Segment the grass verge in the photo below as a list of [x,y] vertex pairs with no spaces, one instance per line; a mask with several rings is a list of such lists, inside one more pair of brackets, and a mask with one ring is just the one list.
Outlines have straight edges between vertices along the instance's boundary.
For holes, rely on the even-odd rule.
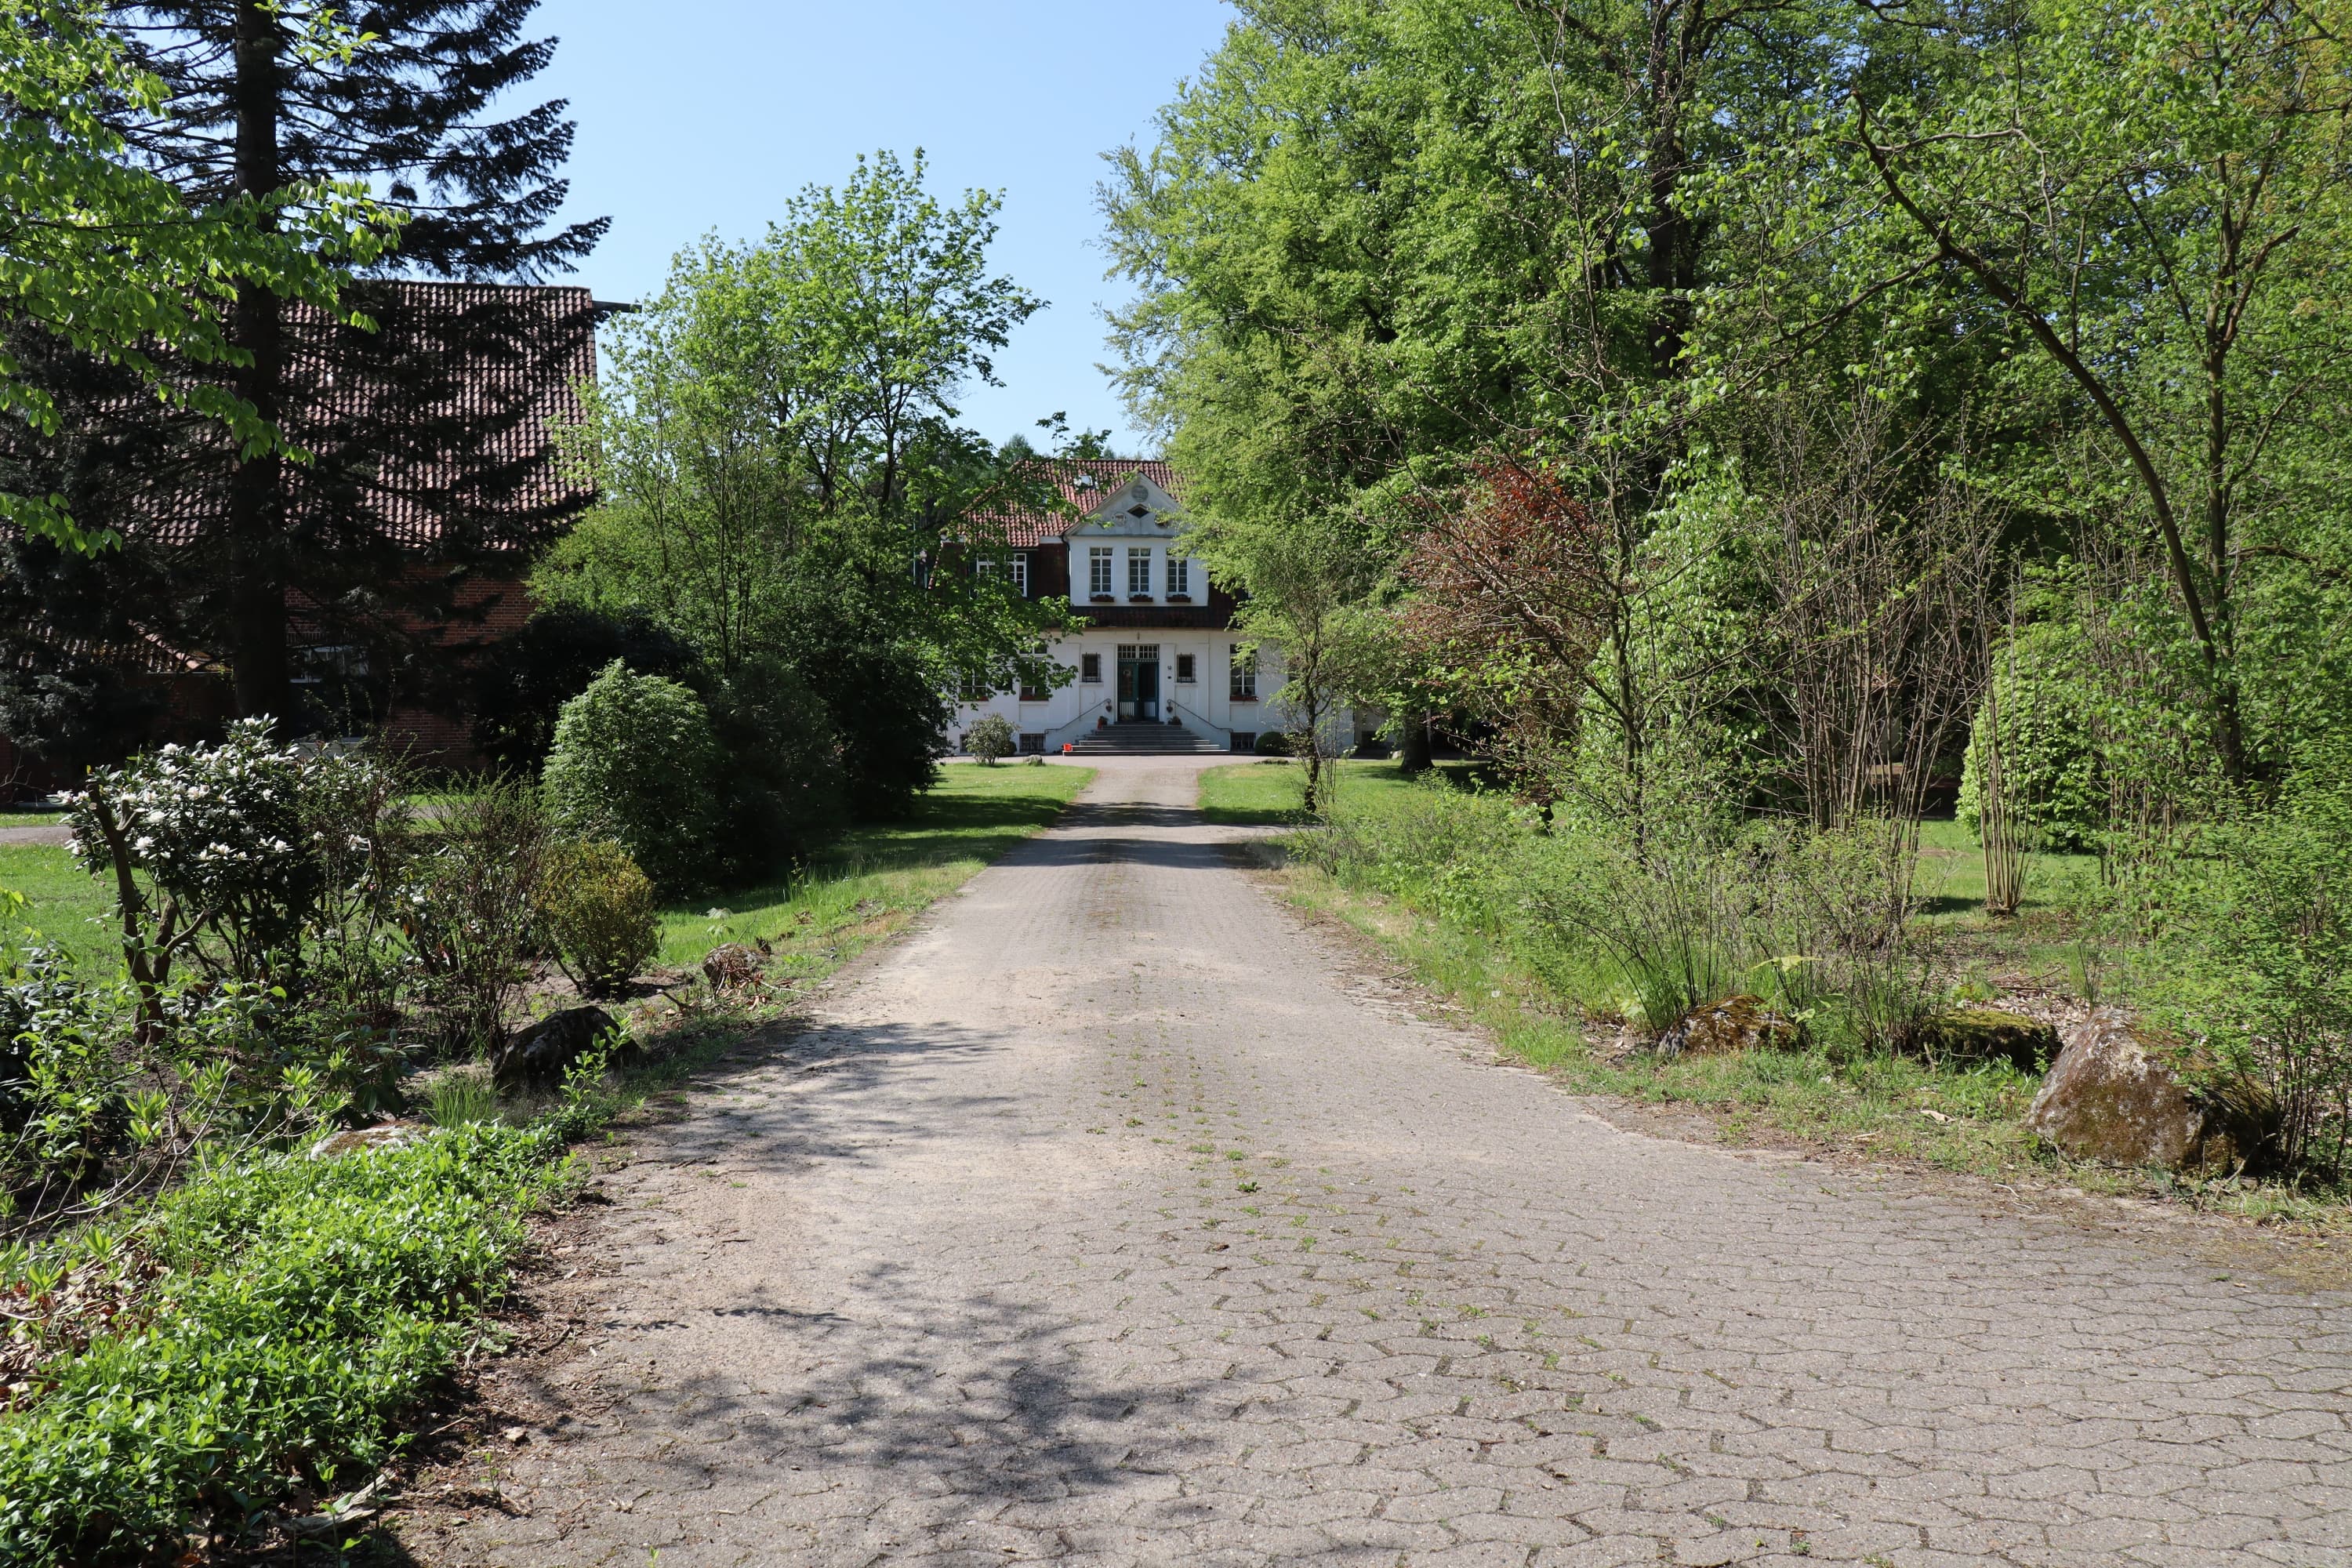
[[[1436,901],[1349,885],[1313,866],[1291,859],[1273,873],[1291,903],[1353,930],[1496,1040],[1503,1051],[1546,1072],[1572,1092],[1610,1096],[1640,1106],[1685,1109],[1704,1114],[1724,1142],[1735,1144],[1796,1144],[1812,1151],[2013,1183],[2071,1186],[2091,1193],[2176,1202],[2318,1236],[2352,1236],[2352,1212],[2337,1195],[2244,1179],[2204,1181],[2163,1172],[2121,1170],[2069,1161],[2028,1133],[2021,1121],[2041,1081],[2000,1065],[1943,1070],[1905,1057],[1770,1051],[1670,1060],[1604,1048],[1579,1006],[1532,964],[1486,935],[1444,920]],[[1259,810],[1275,810],[1284,786],[1296,813],[1297,773],[1246,764],[1202,774],[1202,798],[1247,799]],[[1360,805],[1377,805],[1382,793],[1412,788],[1389,763],[1350,763],[1340,785]],[[2053,867],[2040,882],[2042,899],[2055,898],[2063,868]]]
[[663,911],[660,963],[691,968],[716,944],[766,940],[776,949],[773,973],[799,983],[821,977],[897,929],[1023,840],[1051,824],[1094,775],[1091,770],[1062,765],[951,763],[906,821],[856,828],[793,879],[672,907]]

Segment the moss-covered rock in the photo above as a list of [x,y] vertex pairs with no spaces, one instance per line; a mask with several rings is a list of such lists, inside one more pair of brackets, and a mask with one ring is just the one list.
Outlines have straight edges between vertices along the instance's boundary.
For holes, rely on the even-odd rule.
[[1740,994],[1697,1007],[1666,1029],[1659,1037],[1654,1048],[1660,1057],[1728,1055],[1759,1048],[1796,1048],[1801,1042],[1799,1027],[1790,1020],[1768,1010],[1758,996]]
[[2059,1054],[2062,1045],[2055,1026],[2005,1009],[1963,1008],[1938,1017],[1922,1028],[1916,1039],[1918,1050],[1935,1064],[1967,1066],[1988,1062],[2003,1062],[2021,1073],[2036,1074],[2044,1071]]

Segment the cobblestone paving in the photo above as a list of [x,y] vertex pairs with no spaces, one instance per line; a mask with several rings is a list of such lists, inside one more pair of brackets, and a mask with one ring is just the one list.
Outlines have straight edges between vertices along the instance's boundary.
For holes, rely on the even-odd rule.
[[983,874],[839,999],[820,1030],[737,1070],[612,1182],[620,1262],[583,1356],[551,1374],[572,1417],[514,1452],[507,1490],[521,1518],[491,1514],[415,1546],[425,1561],[521,1564],[1267,1563],[1556,1568],[1662,1563],[2352,1564],[2352,1303],[2231,1279],[2047,1219],[1985,1217],[1956,1200],[1613,1130],[1538,1079],[1341,980],[1332,954],[1253,887],[1192,810],[1189,765],[1108,767],[1063,826]]

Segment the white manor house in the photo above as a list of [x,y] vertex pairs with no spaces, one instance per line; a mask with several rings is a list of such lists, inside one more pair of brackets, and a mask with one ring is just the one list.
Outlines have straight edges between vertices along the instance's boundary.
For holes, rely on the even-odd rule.
[[989,519],[1003,530],[1014,589],[1029,597],[1066,596],[1086,627],[1056,643],[1052,654],[1076,675],[1064,685],[991,692],[967,689],[952,729],[960,750],[968,727],[983,714],[1001,714],[1011,723],[1021,752],[1058,752],[1066,745],[1097,750],[1251,752],[1261,735],[1284,728],[1267,702],[1282,685],[1279,653],[1270,647],[1248,656],[1232,625],[1235,601],[1184,553],[1177,480],[1162,460],[1040,459],[1080,518],[1034,512]]

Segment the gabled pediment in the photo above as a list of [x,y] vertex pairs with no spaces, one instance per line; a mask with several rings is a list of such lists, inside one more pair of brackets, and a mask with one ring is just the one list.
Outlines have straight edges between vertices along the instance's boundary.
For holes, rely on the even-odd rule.
[[1173,538],[1181,532],[1181,513],[1173,497],[1139,471],[1094,502],[1087,520],[1072,527],[1065,537],[1073,542],[1096,538]]

